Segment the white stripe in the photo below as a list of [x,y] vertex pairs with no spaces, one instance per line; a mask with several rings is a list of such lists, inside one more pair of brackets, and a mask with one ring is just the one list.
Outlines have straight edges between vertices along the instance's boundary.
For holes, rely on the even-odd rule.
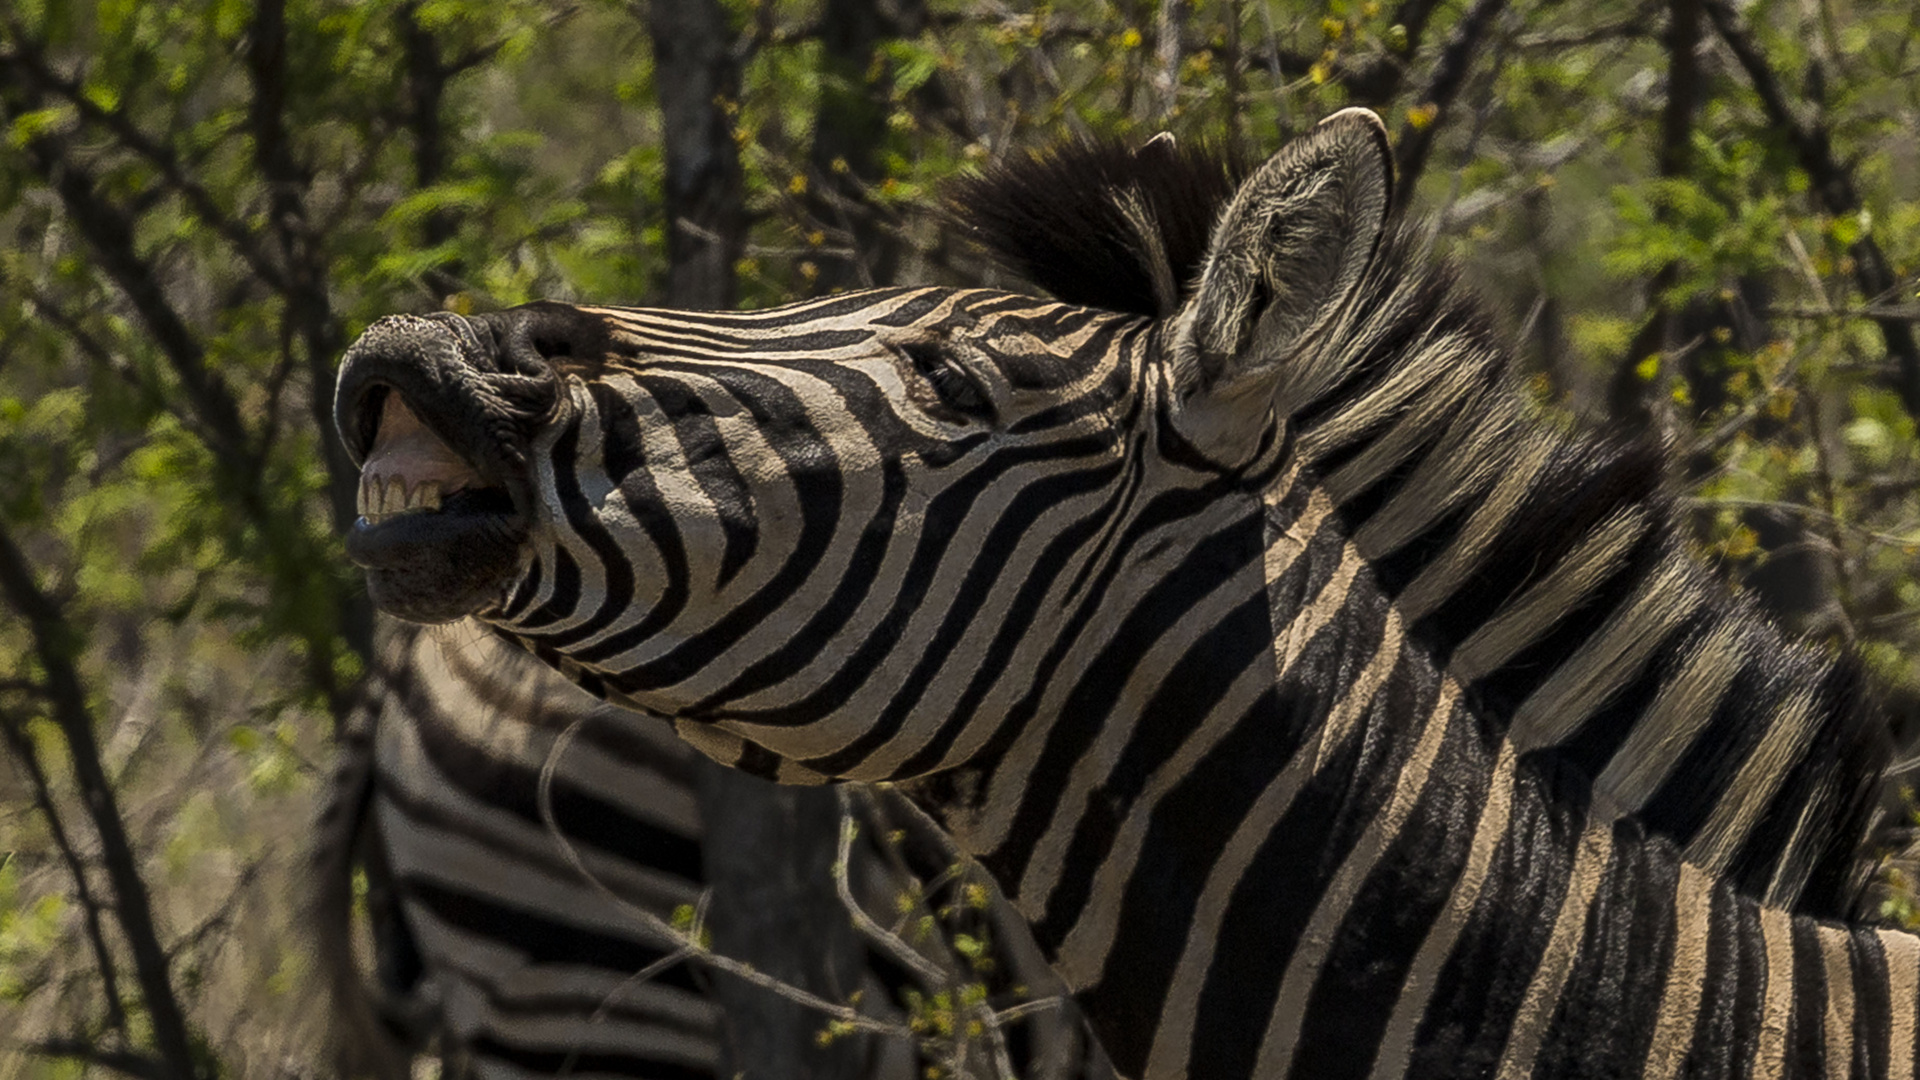
[[1507,1046],[1496,1074],[1499,1080],[1528,1080],[1584,937],[1592,901],[1607,867],[1612,847],[1612,829],[1608,823],[1590,823],[1582,837],[1549,941],[1524,995],[1510,1031]]
[[1765,982],[1763,1012],[1750,1075],[1751,1080],[1781,1080],[1784,1074],[1788,1032],[1792,1014],[1792,997],[1794,969],[1790,918],[1782,909],[1762,906],[1759,920],[1765,952]]
[[1692,865],[1681,861],[1675,891],[1675,925],[1671,956],[1664,978],[1664,985],[1643,1075],[1644,1080],[1667,1080],[1679,1076],[1692,1042],[1706,974],[1710,916],[1714,895],[1713,880]]
[[1686,846],[1684,857],[1716,875],[1722,874],[1806,747],[1806,735],[1816,720],[1811,691],[1804,691],[1789,699],[1776,713],[1763,735],[1709,814],[1709,818]]
[[1823,1019],[1827,1080],[1847,1080],[1851,1076],[1854,1053],[1853,1044],[1854,998],[1853,973],[1849,929],[1828,925],[1817,926],[1816,935],[1825,960],[1826,1002]]
[[1645,514],[1636,508],[1621,511],[1587,535],[1573,551],[1563,556],[1546,575],[1527,589],[1517,600],[1510,601],[1456,649],[1448,666],[1457,678],[1469,684],[1501,667],[1526,647],[1534,643],[1563,618],[1580,607],[1583,600],[1618,568],[1649,528]]
[[1697,644],[1684,669],[1661,688],[1651,708],[1641,717],[1594,784],[1626,811],[1639,810],[1666,781],[1676,765],[1711,720],[1745,657],[1737,645],[1742,624],[1730,619]]
[[1920,940],[1911,933],[1894,930],[1876,930],[1883,948],[1888,972],[1889,1015],[1888,1052],[1888,1077],[1909,1078],[1914,1076],[1917,1017],[1915,1008],[1920,1007]]
[[1421,722],[1417,741],[1390,795],[1327,884],[1287,965],[1262,1042],[1254,1076],[1284,1076],[1289,1071],[1312,990],[1357,895],[1383,855],[1400,834],[1431,777],[1431,768],[1453,718],[1458,698],[1458,684],[1448,679],[1442,685],[1438,699]]
[[1372,1080],[1396,1080],[1403,1077],[1410,1063],[1414,1039],[1436,987],[1439,975],[1476,905],[1496,851],[1508,828],[1514,791],[1515,750],[1510,742],[1503,739],[1493,768],[1485,803],[1471,843],[1467,864],[1453,886],[1447,905],[1435,920],[1412,964],[1380,1042],[1380,1050],[1371,1075]]

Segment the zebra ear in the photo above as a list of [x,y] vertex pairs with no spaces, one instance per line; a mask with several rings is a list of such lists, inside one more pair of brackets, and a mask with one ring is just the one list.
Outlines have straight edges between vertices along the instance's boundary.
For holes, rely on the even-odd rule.
[[1216,226],[1198,286],[1172,328],[1172,359],[1182,400],[1180,427],[1208,455],[1224,461],[1240,461],[1253,451],[1286,362],[1311,348],[1351,298],[1380,245],[1390,208],[1393,166],[1385,126],[1371,110],[1351,107],[1328,117],[1310,133],[1281,149],[1241,185]]

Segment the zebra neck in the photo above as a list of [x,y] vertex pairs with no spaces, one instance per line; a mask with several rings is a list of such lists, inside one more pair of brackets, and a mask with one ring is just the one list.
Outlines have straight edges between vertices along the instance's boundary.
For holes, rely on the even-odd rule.
[[1685,860],[1674,844],[1626,820],[1569,811],[1546,770],[1522,763],[1502,744],[1463,860],[1444,853],[1430,864],[1441,888],[1426,893],[1418,883],[1370,904],[1366,885],[1323,947],[1310,930],[1289,957],[1253,1075],[1330,1075],[1338,1056],[1327,1035],[1372,1055],[1370,1075],[1534,1077],[1914,1077],[1916,1005],[1920,1005],[1920,939],[1901,931],[1837,924],[1764,904]]
[[[1912,1076],[1920,943],[1907,934],[1826,924],[1761,904],[1684,858],[1675,844],[1587,803],[1588,782],[1549,756],[1526,756],[1471,711],[1459,686],[1414,645],[1340,530],[1314,527],[1327,512],[1309,491],[1272,502],[1260,559],[1272,618],[1260,674],[1201,713],[1147,710],[1116,745],[1102,747],[1100,732],[999,759],[972,780],[972,800],[946,818],[1027,918],[1042,948],[1082,1003],[1121,1074],[1135,1077],[1526,1076]],[[1061,783],[1044,766],[1050,749],[1066,762]],[[956,792],[926,787],[915,794],[933,805]],[[1218,640],[1200,653],[1233,669]],[[1189,688],[1206,681],[1198,668],[1183,675]]]

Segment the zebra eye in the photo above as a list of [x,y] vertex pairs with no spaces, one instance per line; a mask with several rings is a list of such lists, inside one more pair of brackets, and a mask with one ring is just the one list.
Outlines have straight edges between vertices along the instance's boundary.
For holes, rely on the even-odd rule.
[[993,403],[972,374],[950,356],[947,352],[935,343],[917,342],[900,346],[900,350],[930,385],[942,406],[968,417],[992,421],[994,414]]

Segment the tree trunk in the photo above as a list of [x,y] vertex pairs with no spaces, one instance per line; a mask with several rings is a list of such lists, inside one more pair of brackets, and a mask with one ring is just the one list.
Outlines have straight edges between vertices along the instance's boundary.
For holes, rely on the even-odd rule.
[[880,182],[880,152],[888,140],[889,94],[884,66],[877,62],[878,49],[887,39],[917,33],[925,13],[915,0],[903,0],[890,16],[878,0],[827,0],[820,24],[820,100],[811,155],[808,209],[816,224],[841,247],[851,247],[851,255],[821,256],[814,292],[892,284],[899,262],[900,246],[882,211],[867,195],[869,189]]
[[[699,801],[706,830],[703,861],[710,892],[708,919],[714,950],[830,1000],[844,1001],[860,987],[865,953],[837,896],[831,870],[837,851],[840,809],[830,789],[782,788],[700,761]],[[743,173],[726,104],[737,97],[740,77],[725,13],[715,0],[654,0],[647,13],[654,51],[666,155],[665,207],[668,226],[668,303],[677,308],[730,308],[736,301],[735,263],[744,251],[746,227]],[[841,1037],[822,1048],[816,1038],[827,1018],[761,988],[716,972],[711,992],[723,1011],[726,1056],[721,1075],[816,1080],[865,1078],[874,1049],[866,1036]]]
[[[759,970],[829,1000],[845,1003],[862,986],[866,950],[837,894],[832,870],[837,854],[841,811],[831,788],[783,787],[701,760],[697,793],[706,833],[702,856],[710,892],[707,920],[715,953],[750,963]],[[712,975],[712,995],[722,1009],[727,1055],[720,1075],[772,1080],[867,1080],[879,1048],[869,1035],[847,1035],[820,1046],[817,1037],[829,1018],[812,1009],[722,973]]]
[[744,250],[746,225],[742,168],[726,104],[738,99],[740,72],[731,50],[733,33],[717,0],[653,0],[647,14],[656,63],[656,84],[663,117],[666,167],[665,200],[669,262],[668,303],[675,308],[714,309],[731,307],[736,300],[734,266]]

